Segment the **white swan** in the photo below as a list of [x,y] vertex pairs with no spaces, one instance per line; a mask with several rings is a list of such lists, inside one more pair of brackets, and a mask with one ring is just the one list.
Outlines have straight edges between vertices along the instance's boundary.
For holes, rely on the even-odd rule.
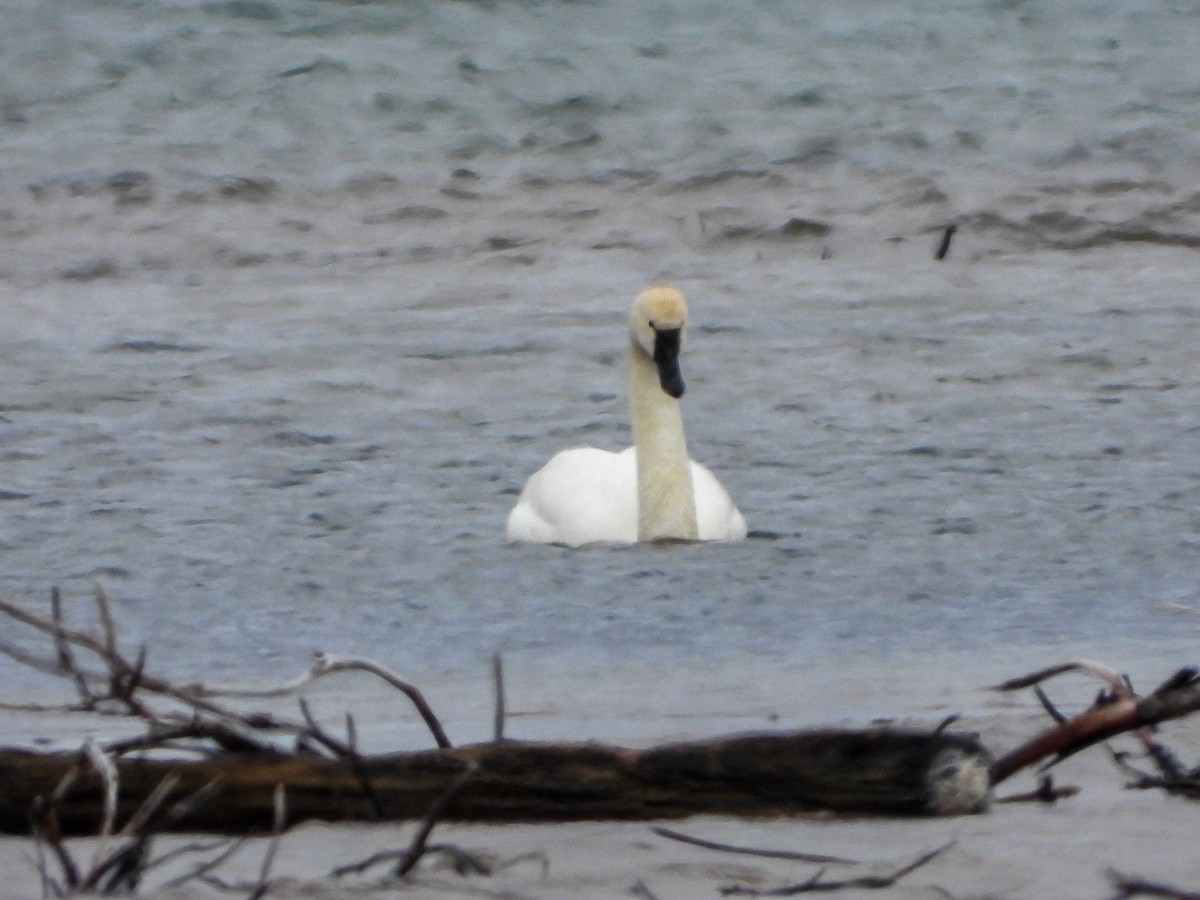
[[640,293],[630,312],[631,405],[634,446],[618,453],[591,448],[563,450],[528,479],[506,523],[508,540],[579,545],[597,542],[630,543],[662,539],[741,540],[747,536],[747,524],[723,487],[708,469],[688,457],[679,400],[685,388],[678,361],[688,311],[682,294],[673,288],[657,286]]

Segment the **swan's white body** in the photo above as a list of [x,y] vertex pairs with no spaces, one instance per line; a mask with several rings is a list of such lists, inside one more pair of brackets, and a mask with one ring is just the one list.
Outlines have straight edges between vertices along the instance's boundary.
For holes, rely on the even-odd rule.
[[746,522],[723,487],[708,469],[688,457],[678,398],[684,391],[676,360],[686,320],[686,306],[680,293],[670,288],[656,287],[643,292],[634,303],[630,316],[631,407],[635,445],[618,453],[588,447],[561,451],[528,479],[506,525],[509,540],[576,545],[600,542],[630,543],[668,538],[699,540],[742,540],[747,534]]

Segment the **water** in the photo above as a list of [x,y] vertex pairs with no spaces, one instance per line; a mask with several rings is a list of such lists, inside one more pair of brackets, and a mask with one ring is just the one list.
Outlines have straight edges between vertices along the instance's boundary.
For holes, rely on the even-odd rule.
[[[1195,268],[1200,90],[1191,61],[1200,16],[1190,5],[912,2],[864,12],[839,3],[657,6],[629,4],[235,2],[79,3],[36,12],[8,3],[0,49],[5,110],[0,221],[5,326],[0,364],[0,592],[33,605],[60,583],[80,616],[94,581],[111,592],[130,647],[144,641],[160,671],[217,681],[282,678],[304,667],[311,648],[366,655],[441,679],[476,671],[496,649],[529,677],[584,696],[600,682],[628,702],[649,678],[683,704],[689,680],[746,685],[740,701],[791,685],[926,669],[976,684],[1018,660],[1115,651],[1114,665],[1185,663],[1195,630],[1158,604],[1197,599],[1198,502]],[[685,409],[691,451],[719,474],[757,534],[743,545],[569,549],[505,544],[502,522],[524,478],[559,448],[586,442],[613,449],[627,444],[623,318],[634,293],[657,278],[673,281],[692,298]],[[42,691],[34,677],[0,660],[15,693]],[[948,260],[931,260],[943,227],[960,226]]]

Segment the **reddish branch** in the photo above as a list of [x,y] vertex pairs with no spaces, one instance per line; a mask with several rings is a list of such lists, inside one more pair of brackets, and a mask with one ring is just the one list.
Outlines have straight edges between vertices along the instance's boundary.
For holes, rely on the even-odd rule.
[[[1123,678],[1095,663],[1084,661],[1054,667],[999,685],[996,690],[1013,690],[1032,686],[1061,673],[1080,671],[1103,677],[1111,692],[1102,695],[1095,706],[1080,715],[1067,719],[995,761],[991,768],[992,785],[999,784],[1015,773],[1048,757],[1053,757],[1056,762],[1095,744],[1125,732],[1138,731],[1163,721],[1184,716],[1200,709],[1200,672],[1190,667],[1181,669],[1152,693],[1144,697],[1136,696]],[[1148,732],[1141,732],[1142,741],[1154,743]]]

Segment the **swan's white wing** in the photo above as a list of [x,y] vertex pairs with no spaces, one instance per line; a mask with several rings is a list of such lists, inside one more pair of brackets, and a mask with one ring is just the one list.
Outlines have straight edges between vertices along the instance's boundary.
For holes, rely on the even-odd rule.
[[515,506],[509,515],[506,532],[509,540],[545,543],[561,543],[573,546],[597,542],[636,543],[638,524],[636,460],[632,447],[617,453],[591,448],[578,448],[559,452],[528,479]]
[[698,536],[700,540],[741,540],[746,538],[748,529],[745,519],[735,505],[727,492],[712,472],[703,465],[692,460],[691,467],[697,518]]

